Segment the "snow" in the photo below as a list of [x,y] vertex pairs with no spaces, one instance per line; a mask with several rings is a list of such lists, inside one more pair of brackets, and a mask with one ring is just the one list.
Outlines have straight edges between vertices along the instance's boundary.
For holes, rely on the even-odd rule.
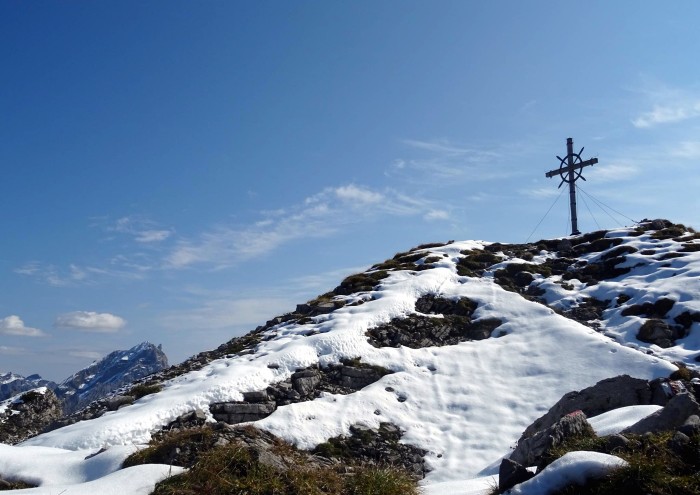
[[436,483],[424,486],[422,490],[422,495],[487,495],[492,492],[493,488],[498,486],[498,480],[497,476],[486,476],[465,480]]
[[602,477],[614,469],[626,466],[627,462],[615,456],[596,452],[579,451],[568,453],[553,462],[538,475],[523,483],[517,485],[506,493],[510,495],[547,495],[555,492],[571,484],[583,485],[589,479]]
[[[459,277],[455,265],[463,249],[482,249],[486,242],[468,241],[426,250],[426,254],[444,256],[432,269],[420,271],[394,271],[373,292],[345,297],[347,302],[366,300],[362,305],[346,306],[301,325],[290,321],[271,328],[253,353],[216,360],[201,369],[168,381],[160,393],[143,397],[133,405],[32,438],[19,446],[0,449],[0,476],[30,475],[8,462],[30,452],[35,465],[63,458],[72,471],[93,473],[84,459],[87,454],[108,446],[106,459],[148,442],[152,433],[181,415],[198,408],[208,413],[210,403],[242,400],[242,392],[263,390],[270,384],[288,379],[297,369],[318,364],[324,366],[352,358],[391,369],[393,373],[358,392],[345,396],[326,394],[314,401],[281,407],[255,424],[302,448],[310,448],[334,436],[347,434],[354,423],[377,428],[381,422],[393,422],[405,432],[402,441],[426,450],[430,471],[422,483],[428,495],[484,493],[491,487],[501,458],[508,455],[523,430],[567,392],[586,388],[603,379],[622,374],[648,379],[668,376],[677,367],[658,356],[694,356],[699,349],[693,338],[675,350],[654,350],[658,355],[650,355],[629,345],[634,341],[645,352],[645,346],[633,338],[640,323],[633,317],[620,317],[620,308],[611,309],[606,331],[613,339],[556,313],[552,309],[502,289],[490,278]],[[450,298],[467,297],[479,304],[474,318],[500,318],[503,322],[491,339],[423,349],[372,347],[365,336],[366,329],[415,312],[415,300],[428,293]],[[668,261],[670,267],[654,267],[662,276],[638,266],[630,276],[588,287],[577,281],[570,281],[577,291],[569,291],[547,279],[543,284],[551,288],[546,297],[565,308],[586,297],[611,298],[623,292],[633,297],[624,307],[663,294],[678,301],[673,314],[696,307],[699,297],[700,253]],[[578,463],[584,472],[596,473],[617,462],[587,454],[567,458],[537,483],[552,483],[571,475],[569,466]],[[613,431],[648,410],[636,409],[590,419],[599,431]],[[101,477],[85,476],[50,482],[59,484],[96,483],[111,476],[125,476],[116,463],[105,462]],[[651,241],[643,236],[625,240],[640,249]],[[151,488],[163,471],[155,469],[147,473]],[[658,241],[655,248],[674,249],[673,241]],[[119,495],[139,492],[123,487]],[[544,252],[533,261],[541,262],[548,256]],[[92,487],[93,493],[107,493]]]
[[[557,282],[559,277],[551,277],[539,287],[547,291],[545,298],[554,307],[565,309],[589,297],[613,301],[612,308],[605,311],[601,326],[607,335],[626,345],[651,352],[670,361],[681,361],[690,367],[698,365],[695,359],[700,349],[700,323],[694,323],[689,336],[678,341],[678,345],[666,349],[636,340],[636,335],[645,319],[637,316],[621,316],[622,311],[628,307],[667,298],[676,302],[665,318],[672,324],[674,318],[685,311],[700,312],[700,251],[683,253],[683,257],[661,260],[664,254],[680,252],[684,242],[667,239],[654,239],[649,233],[637,237],[625,235],[627,229],[609,232],[606,237],[615,237],[623,239],[623,245],[638,249],[635,253],[627,254],[627,261],[617,266],[632,268],[631,272],[615,279],[602,281],[598,284],[585,287],[576,279],[566,282],[575,286],[573,291],[565,290]],[[630,300],[618,307],[613,303],[620,294],[630,296]],[[592,253],[581,258],[591,262],[604,253]],[[644,251],[654,251],[654,254],[640,254]]]
[[170,474],[174,475],[183,472],[182,468],[160,465],[145,465],[119,470],[125,458],[137,449],[133,446],[115,446],[102,451],[79,450],[75,451],[43,447],[19,447],[0,444],[0,472],[3,478],[10,481],[21,480],[30,484],[38,485],[38,488],[17,490],[12,493],[39,495],[53,495],[64,492],[73,495],[92,495],[96,493],[120,495],[128,494],[145,495],[150,493],[156,483]]
[[619,433],[626,428],[636,423],[642,419],[654,413],[662,408],[662,406],[654,405],[640,405],[638,406],[630,406],[618,408],[588,419],[588,421],[598,436],[605,436]]

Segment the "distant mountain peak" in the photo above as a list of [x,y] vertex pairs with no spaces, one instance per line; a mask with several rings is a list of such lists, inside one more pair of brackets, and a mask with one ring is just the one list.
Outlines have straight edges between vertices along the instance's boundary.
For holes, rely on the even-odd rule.
[[149,342],[143,342],[129,349],[113,351],[103,358],[93,363],[64,380],[56,389],[56,394],[64,403],[64,410],[68,413],[78,410],[83,406],[127,384],[168,367],[167,357],[162,350],[162,346],[157,346]]

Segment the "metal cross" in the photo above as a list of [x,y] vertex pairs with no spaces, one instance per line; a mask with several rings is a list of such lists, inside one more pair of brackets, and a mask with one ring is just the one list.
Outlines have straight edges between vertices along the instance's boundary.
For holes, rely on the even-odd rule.
[[579,178],[586,180],[582,175],[582,169],[587,166],[591,166],[598,163],[598,158],[593,158],[582,162],[581,155],[583,148],[577,153],[573,153],[573,138],[567,138],[567,155],[563,158],[557,156],[561,163],[559,168],[550,171],[546,173],[546,177],[551,178],[559,174],[562,180],[558,187],[561,187],[565,182],[569,184],[572,235],[580,235],[578,228],[577,223],[576,192],[575,181]]

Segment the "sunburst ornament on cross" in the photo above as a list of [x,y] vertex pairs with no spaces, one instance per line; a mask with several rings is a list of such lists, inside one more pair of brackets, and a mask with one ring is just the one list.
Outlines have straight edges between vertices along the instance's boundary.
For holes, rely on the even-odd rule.
[[578,153],[574,153],[573,148],[573,138],[567,138],[567,155],[563,158],[556,156],[560,161],[560,167],[545,173],[546,177],[551,178],[557,175],[561,176],[561,181],[558,187],[561,187],[565,182],[569,184],[572,235],[580,235],[577,223],[576,189],[575,182],[580,178],[586,180],[582,175],[582,169],[587,166],[591,166],[599,162],[596,157],[585,161],[582,160],[581,155],[584,149],[583,146]]

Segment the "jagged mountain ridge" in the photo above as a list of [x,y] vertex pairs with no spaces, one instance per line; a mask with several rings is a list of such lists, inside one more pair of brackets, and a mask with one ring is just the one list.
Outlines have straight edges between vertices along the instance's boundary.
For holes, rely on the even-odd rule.
[[[152,433],[198,408],[206,418],[228,422],[249,421],[305,449],[336,435],[350,435],[357,424],[370,429],[387,422],[399,425],[403,442],[423,449],[428,470],[427,486],[452,479],[464,479],[489,470],[490,463],[505,455],[524,429],[568,391],[582,389],[612,375],[627,373],[646,379],[666,376],[677,367],[660,358],[682,360],[692,367],[700,349],[693,344],[698,332],[699,270],[698,235],[684,227],[657,220],[632,228],[522,245],[471,241],[421,246],[344,280],[337,288],[239,338],[149,378],[149,383],[161,382],[164,390],[141,400],[138,408],[127,407],[91,422],[83,422],[30,440],[27,445],[84,448],[147,441]],[[648,337],[664,345],[640,341],[636,338],[649,320],[656,320]]]
[[34,374],[27,377],[10,372],[0,374],[0,401],[3,401],[23,392],[42,387],[46,387],[51,390],[55,389],[59,385],[52,381],[44,379],[39,374]]
[[42,378],[37,374],[26,377],[10,372],[0,375],[0,402],[34,389],[45,387],[54,392],[62,404],[65,413],[69,414],[96,400],[106,396],[124,386],[168,367],[168,360],[160,345],[156,346],[148,342],[143,342],[129,349],[114,351],[71,375],[59,384]]
[[55,393],[64,405],[64,411],[68,414],[77,410],[93,401],[105,396],[123,386],[168,367],[168,360],[160,345],[156,346],[148,342],[144,342],[127,350],[120,350],[114,351],[64,380],[55,389]]

